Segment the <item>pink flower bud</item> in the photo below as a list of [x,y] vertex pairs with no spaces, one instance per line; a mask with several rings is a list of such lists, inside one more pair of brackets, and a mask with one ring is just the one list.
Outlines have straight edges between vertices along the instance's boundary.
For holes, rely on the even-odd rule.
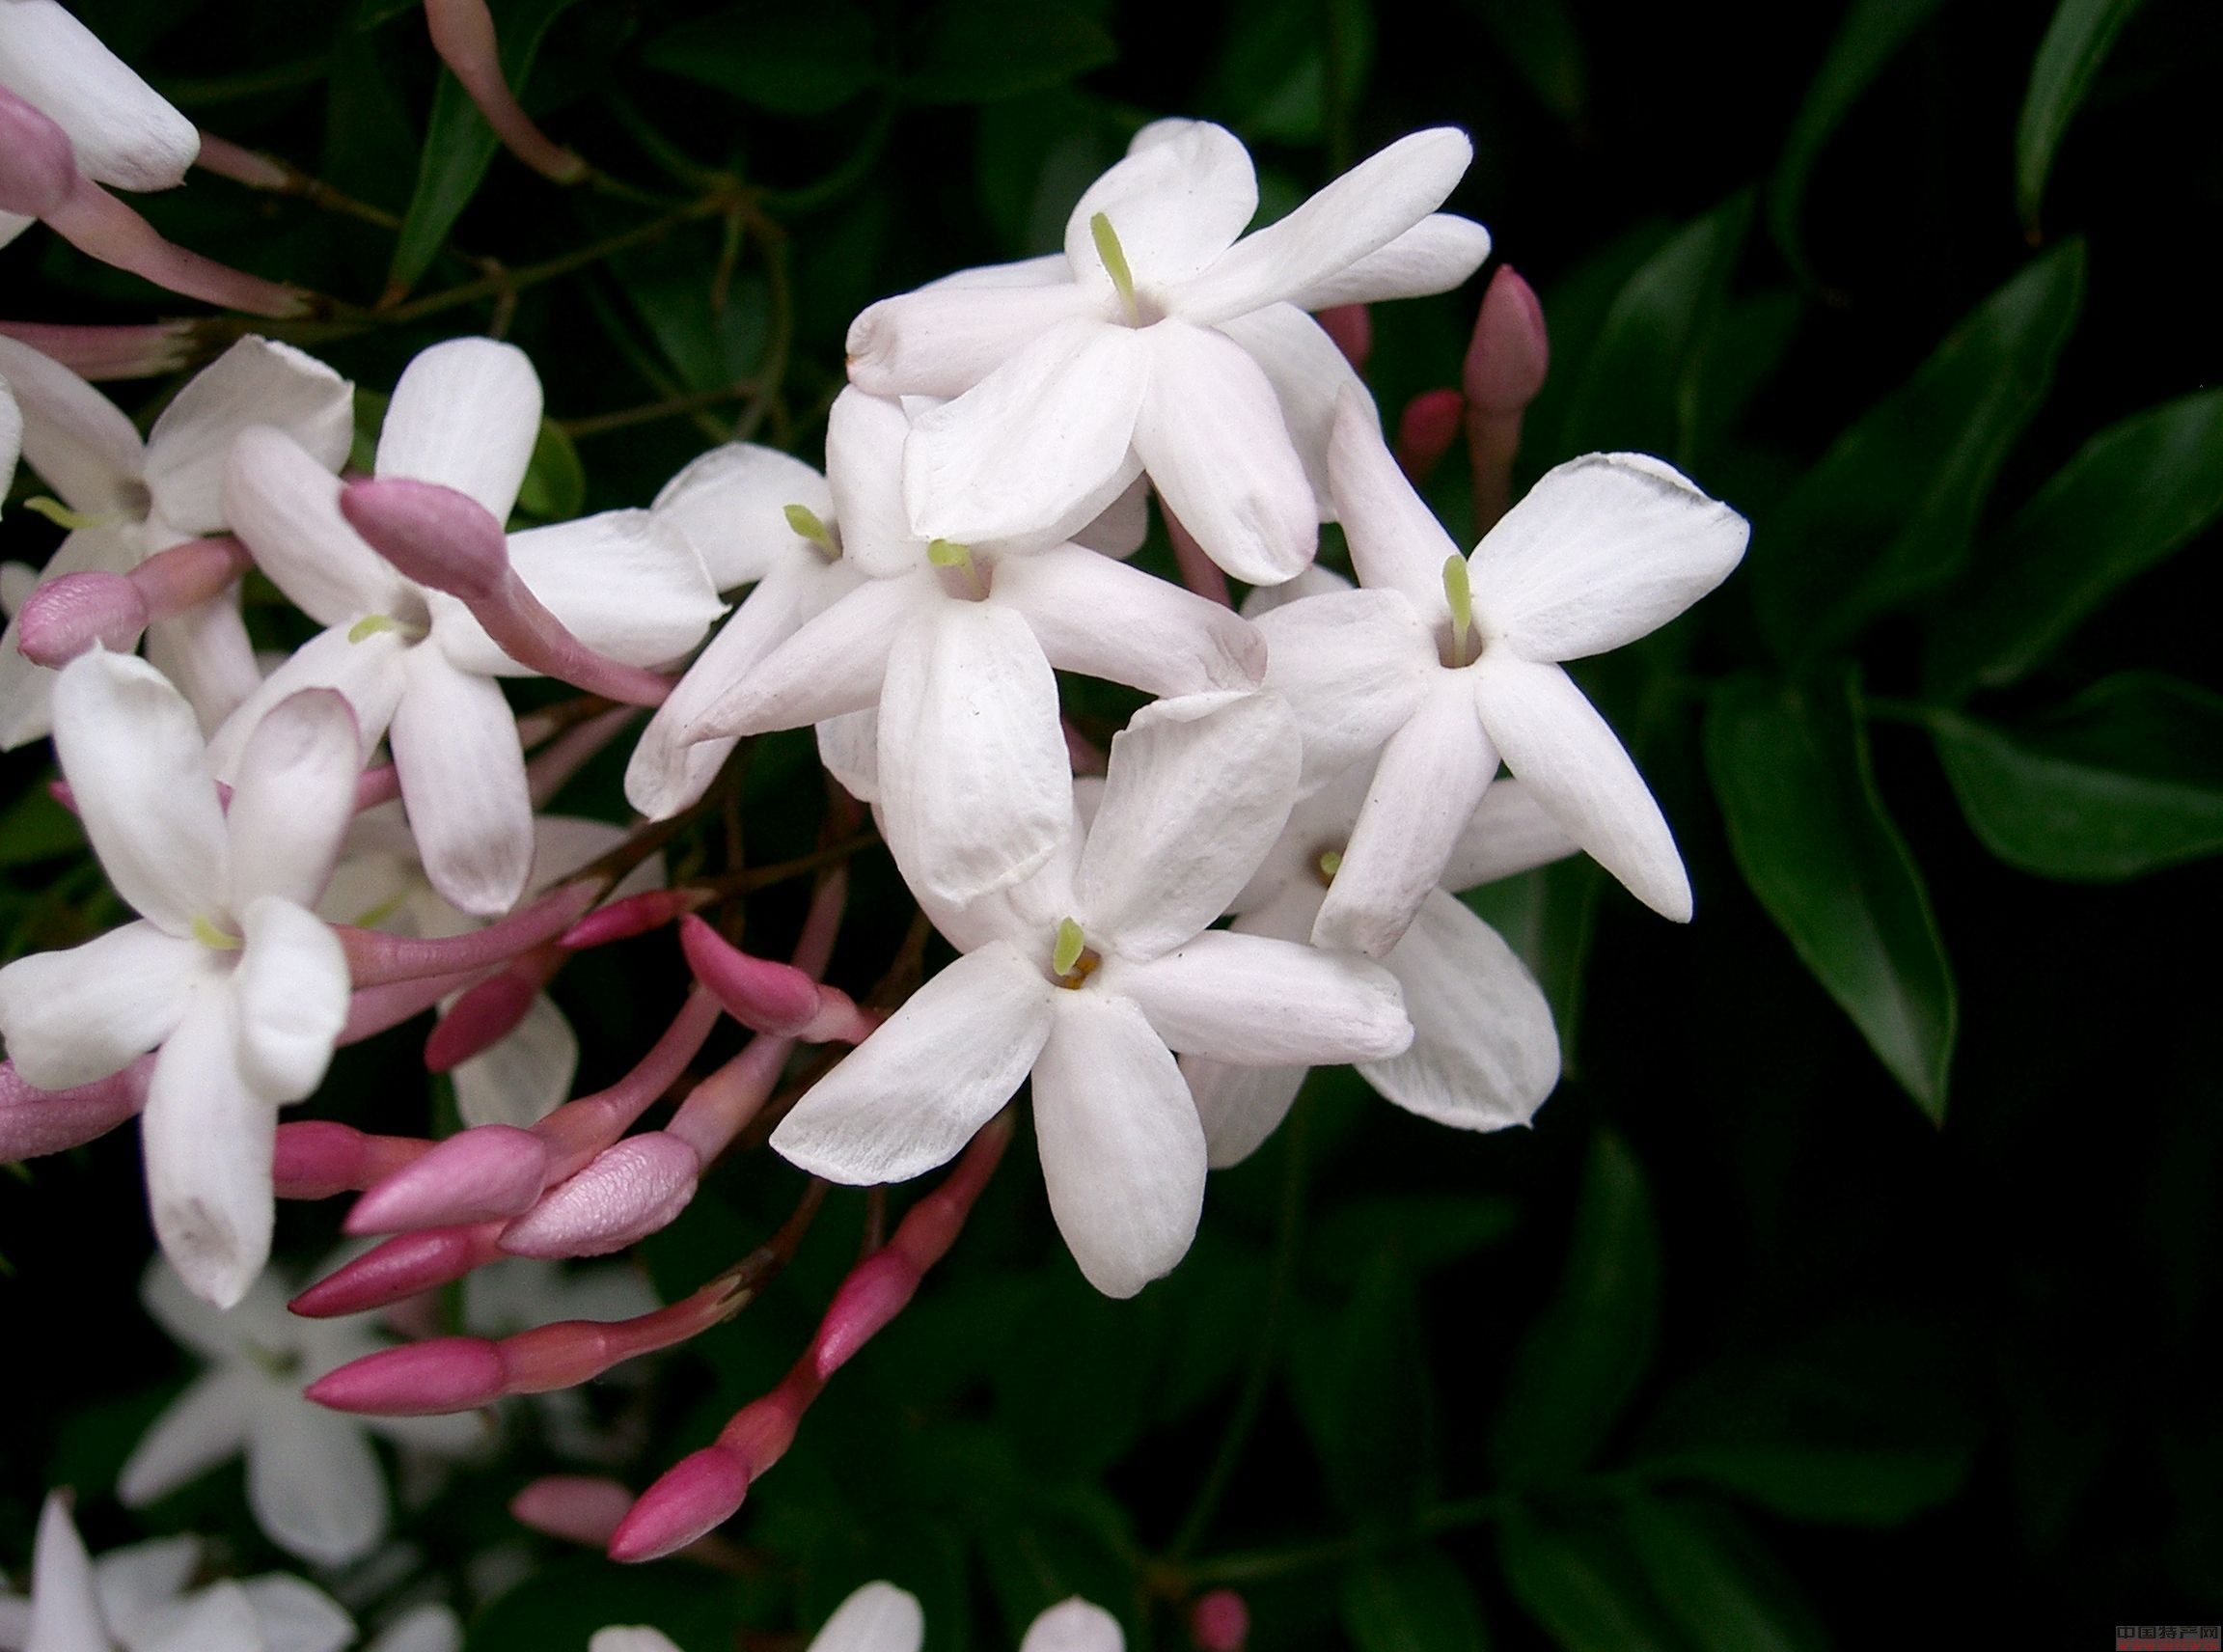
[[607,1553],[614,1561],[636,1563],[666,1556],[712,1530],[738,1510],[752,1482],[752,1468],[736,1452],[722,1445],[714,1445],[684,1457],[637,1499],[609,1540]]
[[551,1475],[533,1481],[509,1501],[509,1514],[521,1524],[552,1536],[598,1548],[607,1544],[634,1501],[633,1494],[618,1481],[577,1475]]
[[64,574],[36,587],[17,616],[17,639],[21,653],[35,664],[56,670],[96,646],[115,653],[134,650],[150,616],[144,599],[130,580],[115,573],[88,571]]
[[384,1350],[354,1361],[309,1384],[305,1397],[330,1409],[372,1416],[421,1416],[445,1414],[489,1404],[504,1393],[505,1363],[495,1344],[480,1337],[443,1337]]
[[484,507],[465,493],[443,484],[404,478],[374,478],[345,482],[338,496],[342,514],[371,548],[407,578],[431,589],[447,592],[471,605],[498,596],[511,572],[505,528]]
[[275,1137],[272,1178],[279,1198],[315,1199],[370,1186],[429,1151],[433,1143],[423,1139],[370,1135],[334,1121],[301,1120],[279,1124]]
[[682,888],[644,892],[613,902],[588,914],[561,937],[560,945],[572,950],[583,950],[635,937],[662,926],[704,904],[710,896],[704,891]]
[[681,945],[693,975],[735,1019],[757,1031],[785,1035],[808,1022],[817,1010],[817,983],[808,975],[792,966],[746,954],[722,937],[706,922],[691,914],[680,921]]
[[857,1265],[839,1286],[824,1316],[810,1354],[815,1371],[821,1381],[832,1375],[906,1307],[922,1280],[919,1265],[891,1248],[880,1251]]
[[178,320],[138,325],[74,324],[0,320],[0,333],[13,338],[93,381],[149,377],[175,372],[192,361],[198,322]]
[[517,103],[503,75],[494,22],[485,0],[425,0],[426,24],[436,50],[512,155],[558,183],[572,184],[586,177],[590,169],[577,154],[549,139]]
[[550,1178],[551,1155],[547,1144],[532,1131],[498,1123],[468,1128],[436,1144],[423,1156],[378,1182],[356,1201],[343,1225],[352,1235],[389,1233],[515,1217],[533,1206]]
[[1314,318],[1334,343],[1356,372],[1363,372],[1371,351],[1372,340],[1370,313],[1363,303],[1331,307],[1317,313]]
[[425,1046],[425,1063],[428,1072],[444,1073],[493,1046],[515,1030],[530,1009],[541,987],[537,975],[512,969],[469,988],[436,1024]]
[[1468,431],[1473,484],[1475,529],[1482,533],[1503,515],[1510,503],[1512,468],[1519,447],[1524,411],[1543,386],[1549,366],[1549,341],[1541,306],[1532,289],[1510,266],[1500,266],[1486,289],[1464,367],[1464,387],[1468,405]]
[[1422,393],[1408,403],[1400,419],[1395,450],[1400,466],[1416,486],[1426,482],[1462,432],[1466,409],[1464,396],[1457,390],[1443,389]]
[[354,986],[359,990],[383,983],[504,967],[519,953],[556,938],[569,928],[595,899],[599,890],[590,879],[564,885],[498,922],[455,936],[432,939],[402,937],[343,924],[331,925],[345,950]]
[[12,1163],[68,1149],[99,1137],[144,1110],[154,1059],[147,1056],[105,1079],[61,1090],[41,1090],[24,1082],[10,1061],[0,1060],[0,1163]]
[[179,614],[222,593],[246,573],[253,562],[244,545],[233,537],[220,536],[190,540],[165,549],[145,560],[126,576],[143,600],[151,619]]
[[393,1028],[428,1009],[452,994],[472,985],[485,975],[483,970],[467,970],[460,973],[403,979],[364,987],[351,995],[347,1021],[338,1041],[342,1046],[354,1043]]
[[603,1151],[586,1169],[546,1194],[531,1210],[505,1227],[500,1242],[505,1253],[546,1259],[608,1254],[668,1225],[693,1198],[702,1166],[694,1149],[677,1137],[660,1131],[628,1137]]
[[391,1238],[302,1292],[288,1305],[292,1313],[311,1318],[335,1317],[382,1308],[460,1278],[501,1254],[496,1242],[502,1224],[489,1223],[425,1230]]
[[73,147],[64,130],[41,111],[6,89],[0,89],[0,210],[33,218],[43,218],[65,203],[76,184],[78,170]]
[[1232,1589],[1219,1588],[1208,1592],[1197,1599],[1191,1612],[1191,1632],[1199,1652],[1243,1652],[1249,1636],[1249,1615],[1244,1599]]

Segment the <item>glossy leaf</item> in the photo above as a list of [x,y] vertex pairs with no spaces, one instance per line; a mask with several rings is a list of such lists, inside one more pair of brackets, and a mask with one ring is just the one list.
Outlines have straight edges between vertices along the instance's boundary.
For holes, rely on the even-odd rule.
[[1116,59],[1119,47],[1104,27],[1069,0],[946,0],[928,17],[921,50],[902,88],[909,97],[927,104],[986,102],[1058,86]]
[[1643,1170],[1624,1140],[1603,1130],[1593,1140],[1579,1194],[1569,1258],[1552,1305],[1522,1341],[1492,1432],[1492,1459],[1499,1478],[1513,1484],[1547,1483],[1579,1470],[1595,1456],[1647,1371],[1659,1316],[1659,1236]]
[[1634,1496],[1621,1505],[1623,1527],[1652,1590],[1669,1617],[1708,1652],[1809,1652],[1827,1643],[1809,1608],[1749,1530],[1724,1509],[1693,1500]]
[[2045,722],[2013,732],[1957,713],[1938,713],[1931,724],[1940,760],[1971,829],[1999,859],[2039,876],[2082,881],[2120,881],[2223,850],[2223,699],[2168,678],[2127,675],[2107,679]]
[[1498,1526],[1498,1557],[1510,1594],[1564,1652],[1680,1652],[1684,1645],[1650,1596],[1624,1543],[1611,1533],[1594,1528],[1564,1528],[1517,1512]]
[[2102,61],[2123,28],[2138,8],[2138,0],[2061,0],[2036,56],[2017,130],[2017,205],[2023,224],[2035,234],[2045,184],[2056,151],[2074,113],[2082,103]]
[[774,0],[754,0],[681,23],[657,37],[642,53],[645,61],[657,69],[708,85],[756,106],[785,115],[817,115],[837,109],[864,92],[877,76],[871,19],[864,10],[844,0],[819,0],[802,8]]
[[1736,861],[1750,888],[1817,979],[1851,1016],[1880,1060],[1934,1121],[1942,1121],[1957,1017],[1956,987],[1919,871],[1875,787],[1854,684],[1804,691],[1745,677],[1717,692],[1705,724],[1705,757]]
[[586,479],[580,456],[569,435],[552,421],[544,419],[518,495],[517,508],[521,513],[548,522],[568,521],[581,513],[585,506]]
[[1341,1619],[1355,1652],[1484,1652],[1489,1642],[1474,1590],[1460,1571],[1440,1550],[1430,1547],[1397,1556],[1361,1563],[1344,1574],[1339,1600]]
[[1311,1315],[1291,1351],[1291,1371],[1299,1409],[1338,1506],[1358,1521],[1399,1529],[1414,1517],[1432,1487],[1437,1462],[1435,1403],[1428,1380],[1430,1365],[1417,1305],[1410,1281],[1396,1258],[1386,1254],[1373,1257],[1350,1295],[1331,1316]]
[[1297,5],[1278,0],[1240,0],[1226,11],[1223,48],[1202,96],[1202,107],[1216,113],[1248,140],[1304,145],[1320,144],[1328,138],[1337,103],[1346,111],[1357,102],[1370,69],[1374,43],[1373,12],[1366,0],[1312,0]]
[[1947,585],[1965,565],[1976,525],[1999,465],[2045,399],[2056,358],[2074,322],[2083,296],[2085,258],[2081,242],[2070,241],[2030,264],[1968,316],[1907,382],[1850,427],[1754,535],[1753,577],[1763,626],[1780,658],[1806,662],[1841,646],[1879,615]]
[[2223,389],[2184,397],[2127,418],[2090,440],[2019,511],[1979,557],[1971,589],[1957,598],[1932,639],[1931,676],[1937,692],[1954,699],[1975,686],[2005,686],[2036,668],[2122,586],[2170,555],[2223,514]]
[[0,867],[23,866],[85,850],[86,836],[75,815],[62,806],[42,785],[25,791],[0,813]]

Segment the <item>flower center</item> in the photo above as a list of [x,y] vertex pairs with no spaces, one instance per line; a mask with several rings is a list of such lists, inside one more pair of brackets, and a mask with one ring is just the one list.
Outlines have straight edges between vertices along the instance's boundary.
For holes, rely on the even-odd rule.
[[935,538],[927,544],[926,555],[929,565],[942,572],[942,586],[948,594],[967,600],[983,601],[989,593],[990,575],[987,568],[975,562],[969,546],[943,538]]
[[350,627],[346,638],[352,644],[360,644],[380,633],[391,631],[401,635],[406,642],[413,644],[423,640],[427,633],[426,628],[409,623],[384,613],[374,613],[363,617]]
[[1342,864],[1343,854],[1340,848],[1331,847],[1321,851],[1314,862],[1315,874],[1323,888],[1330,888]]
[[784,516],[791,530],[799,537],[812,543],[828,563],[838,560],[841,554],[840,547],[829,526],[812,510],[801,504],[788,504],[784,509]]
[[1056,984],[1068,990],[1078,990],[1101,965],[1101,954],[1087,948],[1084,931],[1075,920],[1069,917],[1060,921],[1056,932],[1052,958],[1053,976]]
[[192,937],[205,947],[221,951],[240,950],[243,947],[243,940],[237,935],[220,926],[206,915],[196,915],[191,924]]
[[1464,559],[1454,554],[1446,559],[1442,568],[1442,580],[1451,620],[1451,632],[1443,662],[1447,667],[1456,668],[1471,663],[1480,653],[1479,644],[1470,648],[1469,642],[1473,629],[1472,598],[1468,565]]

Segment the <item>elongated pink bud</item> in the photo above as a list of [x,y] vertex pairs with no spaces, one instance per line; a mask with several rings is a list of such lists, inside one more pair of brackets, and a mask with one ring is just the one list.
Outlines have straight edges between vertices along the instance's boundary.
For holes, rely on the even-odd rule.
[[923,1277],[917,1263],[890,1247],[872,1254],[855,1267],[839,1286],[825,1314],[810,1352],[819,1378],[826,1379],[893,1319],[911,1300]]
[[757,1031],[785,1035],[810,1020],[818,1008],[818,984],[810,976],[789,965],[749,955],[724,939],[702,919],[690,915],[680,919],[681,946],[694,976],[737,1021]]
[[427,28],[436,51],[469,95],[506,148],[527,166],[559,183],[576,183],[590,170],[580,156],[548,138],[518,104],[503,75],[494,22],[484,0],[425,0]]
[[1533,289],[1508,264],[1497,269],[1485,292],[1464,365],[1463,384],[1468,405],[1468,435],[1474,479],[1475,527],[1479,533],[1495,523],[1510,505],[1512,466],[1519,447],[1523,412],[1541,391],[1549,370],[1549,338],[1542,308]]
[[608,1557],[622,1563],[639,1563],[668,1556],[707,1534],[740,1509],[752,1480],[751,1466],[735,1452],[718,1443],[684,1457],[636,1500],[608,1541]]
[[181,613],[224,592],[250,569],[253,560],[243,543],[229,535],[192,539],[168,548],[141,562],[126,577],[145,602],[150,618],[162,618]]
[[288,1306],[293,1313],[312,1318],[335,1317],[382,1308],[459,1279],[501,1254],[496,1241],[503,1224],[496,1222],[447,1227],[400,1235],[387,1240],[301,1292]]
[[1370,313],[1364,303],[1331,307],[1318,312],[1314,318],[1334,343],[1355,371],[1363,372],[1371,352],[1372,339]]
[[1183,582],[1193,592],[1223,606],[1234,606],[1225,574],[1161,499],[1162,512]]
[[547,1183],[552,1156],[546,1143],[534,1132],[498,1123],[469,1128],[435,1144],[426,1153],[377,1183],[359,1198],[343,1222],[343,1230],[352,1235],[387,1233],[504,1219],[530,1207]]
[[634,1501],[633,1493],[618,1481],[583,1475],[548,1475],[531,1482],[511,1499],[508,1511],[519,1523],[545,1534],[601,1549],[618,1528]]
[[219,306],[274,318],[306,316],[317,307],[310,293],[229,266],[178,246],[160,235],[142,215],[90,180],[79,176],[67,200],[42,215],[49,227],[86,254],[165,289]]
[[710,893],[698,889],[680,888],[644,892],[613,902],[588,914],[562,936],[560,945],[572,950],[583,950],[631,938],[663,926],[708,902]]
[[428,1072],[445,1073],[506,1038],[521,1023],[538,994],[545,977],[533,968],[512,967],[468,989],[435,1025],[425,1047],[425,1063]]
[[331,925],[345,950],[354,986],[361,989],[380,984],[504,967],[520,953],[562,935],[592,904],[599,891],[591,879],[563,885],[498,922],[455,936],[433,939],[403,937],[343,924]]
[[348,1017],[338,1043],[344,1045],[355,1043],[398,1025],[430,1008],[454,992],[466,988],[484,977],[482,969],[388,982],[364,988],[351,994]]
[[429,1151],[434,1144],[425,1139],[369,1134],[336,1121],[299,1120],[281,1123],[276,1132],[273,1161],[273,1180],[277,1198],[295,1199],[316,1199],[370,1186]]
[[1191,1612],[1191,1633],[1199,1652],[1244,1652],[1249,1637],[1250,1623],[1247,1605],[1241,1596],[1231,1589],[1218,1588],[1207,1592],[1196,1600]]
[[0,1163],[12,1163],[65,1150],[96,1139],[140,1113],[145,1107],[154,1059],[150,1055],[105,1079],[61,1090],[41,1090],[24,1082],[10,1061],[0,1060]]
[[364,770],[357,778],[354,810],[359,812],[398,800],[400,793],[398,768],[390,762]]
[[0,332],[61,363],[81,377],[96,381],[137,378],[168,373],[185,366],[194,358],[197,322],[181,321],[118,325],[60,323],[0,320]]
[[495,1345],[486,1339],[455,1336],[438,1338],[379,1351],[343,1365],[307,1386],[305,1397],[330,1409],[375,1416],[425,1416],[475,1409],[502,1396],[505,1379],[503,1360]]
[[669,1225],[693,1198],[703,1164],[692,1146],[667,1132],[650,1132],[623,1139],[603,1151],[580,1172],[545,1194],[534,1207],[504,1229],[500,1246],[508,1253],[546,1259],[610,1254]]
[[1407,404],[1400,419],[1395,451],[1398,461],[1409,480],[1418,486],[1433,474],[1461,433],[1466,412],[1465,399],[1459,390],[1443,389],[1421,393]]
[[8,90],[0,89],[0,210],[30,218],[43,218],[66,203],[75,185],[79,172],[72,144],[61,127],[39,109]]
[[23,655],[37,665],[57,670],[96,646],[115,653],[134,650],[149,618],[146,602],[130,580],[111,572],[87,571],[63,574],[35,588],[17,615],[17,642]]
[[692,1089],[675,1112],[666,1131],[691,1147],[700,1163],[706,1166],[715,1161],[760,1108],[776,1086],[794,1048],[793,1040],[759,1035],[749,1042],[740,1053]]

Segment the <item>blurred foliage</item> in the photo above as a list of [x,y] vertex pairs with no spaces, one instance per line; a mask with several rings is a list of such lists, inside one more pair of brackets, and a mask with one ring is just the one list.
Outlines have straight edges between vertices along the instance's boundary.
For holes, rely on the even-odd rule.
[[[534,517],[644,502],[691,454],[736,432],[815,454],[848,317],[871,298],[963,266],[1054,248],[1069,203],[1144,121],[1177,112],[1228,121],[1256,150],[1267,216],[1402,130],[1454,121],[1478,151],[1457,198],[1544,295],[1556,355],[1522,468],[1609,446],[1662,453],[1755,522],[1747,565],[1688,620],[1581,674],[1658,790],[1690,863],[1700,920],[1673,930],[1575,863],[1473,896],[1537,969],[1560,1016],[1570,1077],[1528,1133],[1459,1139],[1379,1103],[1350,1072],[1316,1075],[1280,1138],[1212,1186],[1204,1232],[1179,1273],[1125,1305],[1090,1293],[1057,1245],[1024,1147],[913,1308],[839,1379],[730,1531],[729,1565],[629,1572],[516,1532],[502,1501],[560,1458],[524,1407],[506,1418],[510,1454],[442,1477],[415,1471],[403,1532],[471,1614],[471,1652],[556,1652],[605,1620],[659,1623],[694,1652],[814,1619],[859,1581],[888,1575],[923,1596],[935,1648],[1008,1645],[1039,1607],[1079,1590],[1119,1611],[1141,1648],[1186,1646],[1180,1607],[1213,1583],[1244,1591],[1263,1648],[1798,1648],[1893,1644],[1958,1626],[2087,1638],[2139,1607],[2209,1601],[2223,1571],[2215,1177],[2223,1159],[2210,935],[2223,914],[2223,699],[2214,694],[2223,433],[2213,268],[2182,243],[2223,207],[2223,133],[2210,110],[2223,14],[2198,0],[1651,7],[1625,0],[1169,4],[1163,0],[497,1],[508,69],[535,117],[602,171],[566,191],[512,162],[434,61],[407,0],[81,0],[82,14],[209,129],[289,158],[344,199],[257,194],[207,176],[146,208],[184,243],[363,307],[281,330],[359,378],[368,434],[400,363],[448,332],[492,327],[535,353],[552,414],[522,506]],[[96,1548],[143,1528],[106,1495],[123,1453],[186,1368],[134,1307],[147,1238],[127,1133],[33,1169],[0,1198],[14,1418],[0,1463],[0,1556],[24,1556],[40,1492],[71,1481]],[[837,1194],[778,1288],[636,1387],[594,1390],[639,1485],[780,1374],[857,1247],[864,1201]],[[9,953],[77,940],[118,917],[29,751],[0,765],[0,932]],[[759,1153],[723,1170],[645,1260],[667,1295],[693,1288],[785,1216],[798,1177]],[[643,946],[582,959],[556,983],[597,1083],[637,1048],[677,981],[672,960]],[[130,321],[181,309],[35,232],[5,254],[11,317]],[[1379,311],[1370,376],[1386,407],[1455,378],[1477,290]],[[415,1030],[351,1052],[313,1110],[390,1130],[425,1123]],[[807,741],[764,741],[744,789],[752,853],[801,853],[817,828]],[[246,1522],[234,1469],[151,1511],[249,1569],[277,1559]],[[868,854],[836,978],[868,987],[904,923],[892,869]],[[616,817],[618,765],[602,760],[562,801]],[[283,1212],[286,1253],[317,1255],[335,1216]],[[53,532],[12,509],[0,553],[38,562]],[[1432,484],[1447,521],[1471,518],[1455,465]],[[374,1617],[390,1585],[366,1573],[337,1585]],[[771,936],[796,922],[791,890],[751,913]],[[115,387],[150,418],[174,383]]]

